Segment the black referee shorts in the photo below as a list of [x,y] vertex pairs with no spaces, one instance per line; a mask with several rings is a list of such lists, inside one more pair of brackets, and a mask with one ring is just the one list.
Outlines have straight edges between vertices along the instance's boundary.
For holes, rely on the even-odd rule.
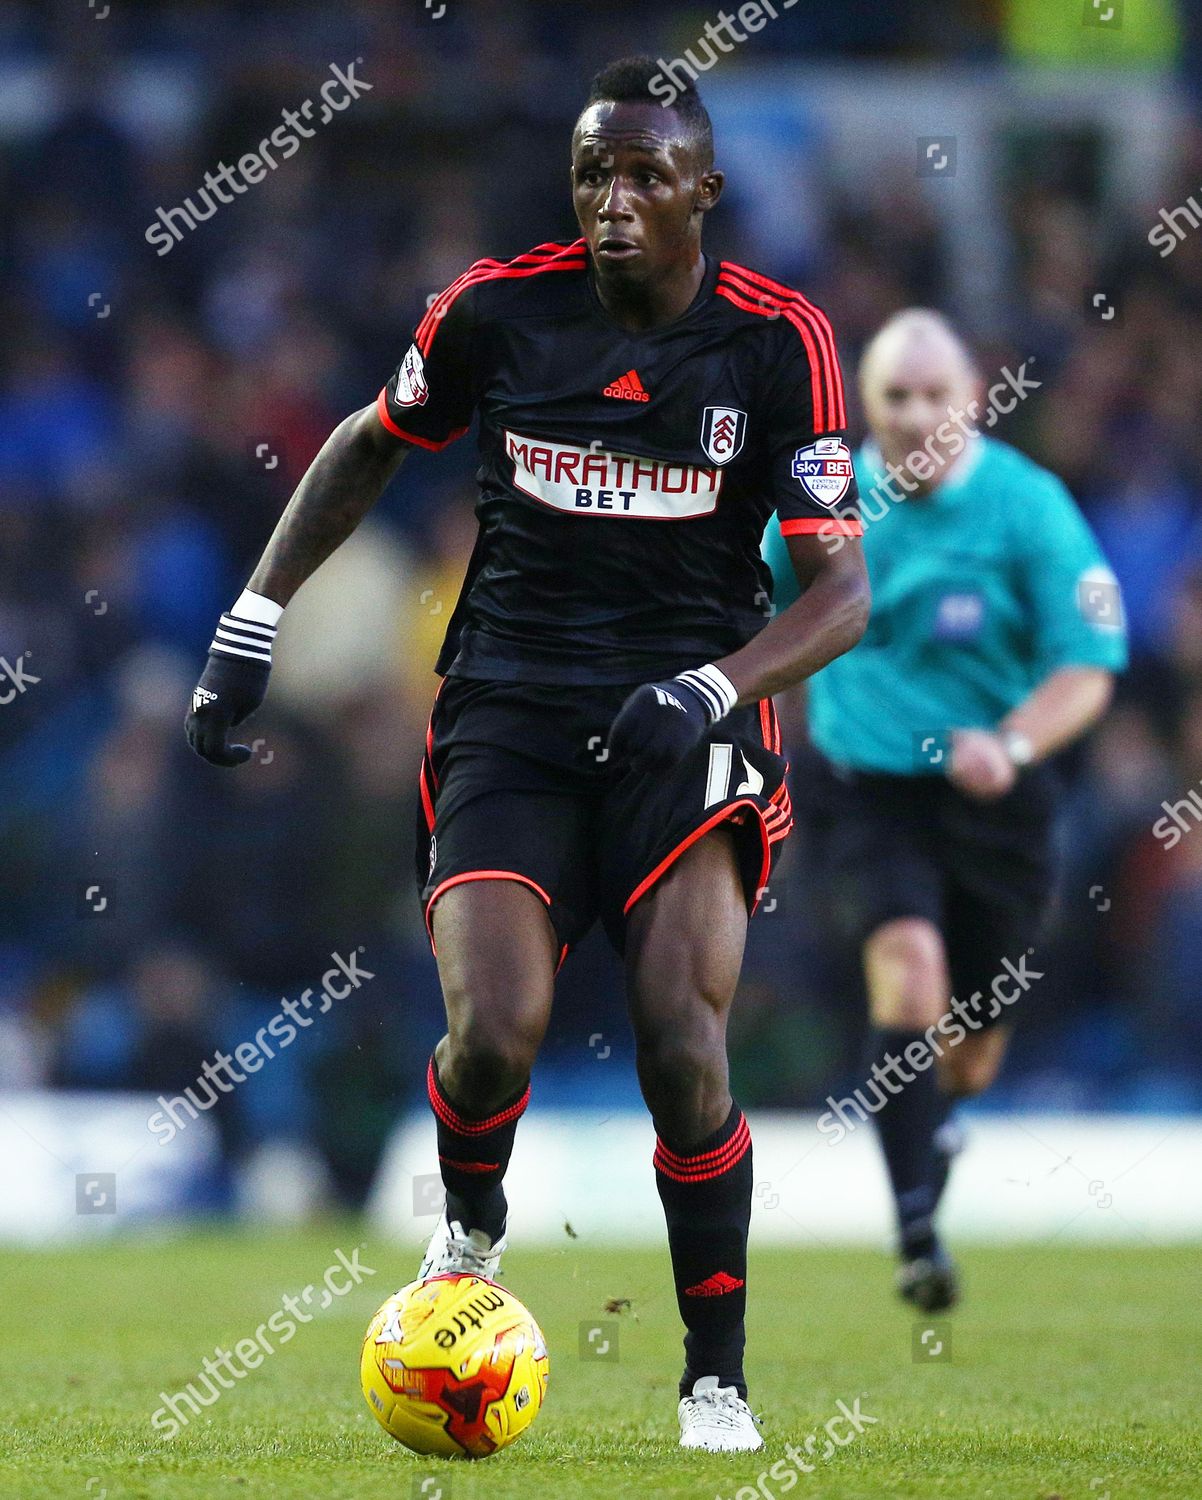
[[904,917],[926,918],[940,930],[946,946],[953,996],[967,1004],[978,990],[987,1003],[977,1011],[983,1022],[1012,1020],[1022,1001],[1001,1008],[989,999],[994,978],[1007,972],[1005,960],[1017,966],[1043,933],[1055,881],[1052,839],[1056,781],[1045,766],[1023,771],[1013,791],[993,802],[979,802],[964,795],[942,776],[841,772],[816,753],[804,765],[806,822],[811,834],[817,874],[830,891],[836,926],[844,939],[859,946],[885,922]]
[[720,821],[733,825],[748,911],[753,912],[792,819],[776,712],[770,700],[731,712],[681,763],[659,775],[644,775],[610,763],[604,745],[612,719],[635,684],[567,688],[448,677],[435,699],[420,776],[415,871],[429,931],[433,904],[450,887],[469,880],[506,878],[527,885],[545,902],[561,948],[560,961],[600,917],[613,946],[623,951],[626,915],[689,846]]

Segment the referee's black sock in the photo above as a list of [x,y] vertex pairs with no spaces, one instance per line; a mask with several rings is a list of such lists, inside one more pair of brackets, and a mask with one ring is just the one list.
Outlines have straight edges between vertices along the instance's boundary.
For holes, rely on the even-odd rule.
[[953,1159],[963,1147],[962,1131],[952,1115],[957,1100],[937,1086],[937,1112],[934,1123],[933,1137],[935,1168],[933,1180],[934,1208],[938,1207],[947,1183]]
[[[924,1038],[924,1031],[885,1027],[872,1029],[868,1067],[878,1064],[884,1081],[869,1081],[863,1092],[884,1101],[874,1115],[895,1201],[901,1253],[907,1258],[931,1254],[937,1244],[932,1218],[947,1175],[947,1158],[936,1149],[935,1134],[945,1118],[949,1102],[939,1089],[933,1064],[921,1072],[904,1063],[904,1048]],[[901,1059],[906,1074],[912,1075],[908,1083],[891,1068],[889,1057]]]
[[723,1385],[733,1385],[745,1400],[747,1391],[743,1370],[748,1233],[753,1183],[751,1137],[741,1109],[733,1102],[726,1122],[711,1135],[687,1147],[658,1135],[654,1157],[657,1187],[664,1208],[679,1312],[686,1329],[685,1345],[686,1365],[680,1384],[680,1395],[691,1394],[696,1379],[715,1374]]
[[447,1197],[448,1220],[461,1223],[465,1230],[482,1229],[495,1243],[505,1231],[507,1204],[502,1183],[510,1158],[519,1120],[529,1101],[529,1084],[502,1107],[483,1118],[464,1111],[449,1098],[440,1079],[436,1059],[432,1056],[428,1067],[427,1090],[436,1121],[438,1158]]

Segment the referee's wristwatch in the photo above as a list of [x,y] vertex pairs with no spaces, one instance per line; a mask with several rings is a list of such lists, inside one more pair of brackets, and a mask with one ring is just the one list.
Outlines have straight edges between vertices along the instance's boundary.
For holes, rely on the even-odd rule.
[[1001,732],[1002,745],[1011,762],[1017,769],[1021,770],[1031,765],[1035,758],[1035,748],[1029,736],[1013,728]]

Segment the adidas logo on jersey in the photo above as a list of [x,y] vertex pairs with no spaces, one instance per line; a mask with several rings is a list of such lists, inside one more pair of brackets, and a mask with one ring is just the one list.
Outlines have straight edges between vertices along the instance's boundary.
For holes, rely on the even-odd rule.
[[603,394],[608,397],[641,402],[649,402],[650,396],[644,387],[636,370],[632,368],[604,389]]

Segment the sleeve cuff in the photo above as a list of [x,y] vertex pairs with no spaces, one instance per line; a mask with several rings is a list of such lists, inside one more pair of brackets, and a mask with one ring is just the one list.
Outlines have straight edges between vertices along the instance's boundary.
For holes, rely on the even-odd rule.
[[415,445],[431,451],[440,451],[458,439],[469,429],[465,426],[454,430],[443,440],[434,440],[411,433],[401,428],[394,422],[388,409],[386,388],[381,388],[377,400],[377,413],[382,424],[393,436]]
[[780,520],[780,531],[783,536],[816,534],[825,536],[836,535],[851,537],[861,537],[863,533],[862,523],[858,517],[810,517]]

